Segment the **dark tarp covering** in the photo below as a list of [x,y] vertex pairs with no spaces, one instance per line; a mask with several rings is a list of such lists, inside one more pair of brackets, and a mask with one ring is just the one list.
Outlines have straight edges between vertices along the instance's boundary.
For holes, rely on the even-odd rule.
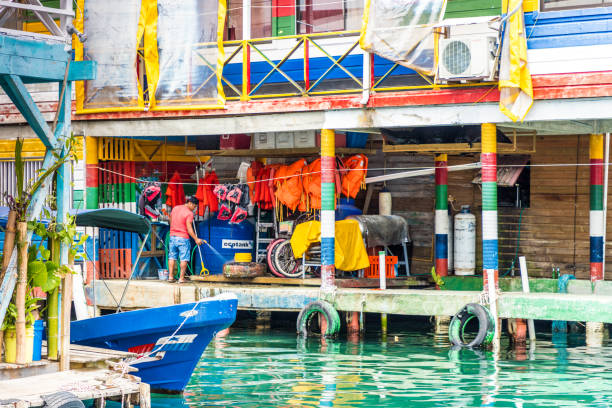
[[106,208],[104,209],[81,210],[76,213],[76,225],[84,227],[96,227],[112,229],[145,234],[149,233],[151,227],[148,219],[141,215],[118,209]]
[[403,217],[395,215],[354,215],[347,218],[357,220],[366,243],[366,248],[371,248],[377,246],[382,246],[399,245],[405,242],[410,242],[409,228],[407,222]]

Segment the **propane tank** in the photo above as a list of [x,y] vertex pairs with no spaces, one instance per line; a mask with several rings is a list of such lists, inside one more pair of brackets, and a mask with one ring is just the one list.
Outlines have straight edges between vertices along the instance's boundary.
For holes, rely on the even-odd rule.
[[476,219],[475,215],[471,214],[469,205],[463,205],[459,214],[455,214],[454,225],[454,267],[455,275],[475,275],[476,261],[475,253],[476,239]]
[[451,212],[449,208],[448,219],[449,223],[448,234],[448,272],[450,275],[454,268],[454,236],[453,217]]

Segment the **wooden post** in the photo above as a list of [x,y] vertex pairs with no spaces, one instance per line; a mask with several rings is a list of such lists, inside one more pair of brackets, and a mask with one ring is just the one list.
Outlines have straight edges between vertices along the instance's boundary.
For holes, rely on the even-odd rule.
[[14,247],[16,222],[17,216],[17,211],[9,211],[5,232],[5,235],[3,249],[3,255],[2,272],[0,278],[3,278],[5,272],[8,267],[10,260]]
[[[2,268],[0,272],[0,282],[4,280],[4,275],[8,267],[14,248],[15,235],[16,231],[16,227],[17,211],[11,211],[9,212],[5,231],[5,235],[3,247],[3,259]],[[4,335],[4,331],[0,330],[0,357],[3,353]]]
[[17,222],[18,255],[18,273],[16,293],[16,306],[17,310],[16,325],[16,342],[17,346],[16,353],[16,364],[25,364],[27,360],[26,351],[26,330],[25,307],[27,279],[28,243],[27,234],[27,222]]
[[435,157],[435,268],[437,276],[448,276],[448,236],[449,232],[448,211],[448,187],[447,183],[448,175],[448,160],[446,154],[437,154]]
[[[481,152],[482,171],[482,237],[483,242],[482,246],[483,256],[483,287],[486,292],[489,286],[487,282],[489,275],[488,270],[492,271],[491,275],[494,279],[494,288],[496,291],[499,287],[498,280],[498,228],[497,199],[497,160],[496,145],[497,141],[496,124],[484,123],[481,128],[482,154]],[[489,296],[491,299],[491,292]]]
[[[66,371],[70,369],[70,354],[69,350],[70,344],[70,322],[73,285],[73,278],[71,274],[67,274],[62,278],[61,301],[61,326],[60,349],[60,371]],[[69,266],[72,271],[73,268],[73,263],[74,261],[71,255],[69,261]]]
[[326,292],[331,292],[335,290],[335,193],[336,189],[335,184],[335,175],[336,171],[335,156],[335,131],[328,129],[322,129],[321,134],[321,244],[321,291]]
[[[604,227],[605,218],[604,213],[604,197],[603,193],[604,185],[604,143],[603,134],[591,134],[590,137],[590,245],[590,278],[592,283],[603,279]],[[601,334],[604,330],[603,323],[597,322],[587,322],[586,327],[586,341],[588,346],[597,345],[601,345],[602,338]]]

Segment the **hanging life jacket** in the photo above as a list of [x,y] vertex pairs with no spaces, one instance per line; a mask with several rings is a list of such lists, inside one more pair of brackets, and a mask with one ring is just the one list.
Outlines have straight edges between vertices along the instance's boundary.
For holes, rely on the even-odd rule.
[[275,177],[277,178],[277,186],[275,194],[279,202],[284,205],[292,211],[295,211],[299,204],[302,198],[303,187],[301,174],[307,163],[305,159],[300,159],[290,165],[280,167]]
[[358,193],[364,186],[368,165],[368,158],[363,154],[356,154],[343,160],[343,164],[348,171],[346,173],[342,178],[342,194],[350,198],[355,198]]

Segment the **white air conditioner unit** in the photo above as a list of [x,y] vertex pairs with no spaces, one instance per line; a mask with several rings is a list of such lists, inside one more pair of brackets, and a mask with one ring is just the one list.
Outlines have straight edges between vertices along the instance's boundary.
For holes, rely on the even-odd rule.
[[490,78],[495,69],[494,64],[497,45],[497,38],[494,36],[485,36],[481,37],[471,36],[451,36],[451,38],[439,39],[439,46],[438,79],[446,81],[476,80]]

